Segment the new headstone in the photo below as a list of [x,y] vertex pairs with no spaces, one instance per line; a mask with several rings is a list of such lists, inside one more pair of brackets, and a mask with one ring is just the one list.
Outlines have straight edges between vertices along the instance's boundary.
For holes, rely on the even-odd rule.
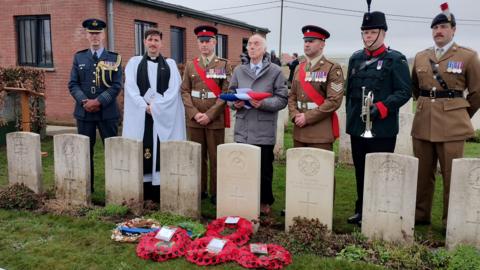
[[414,239],[414,222],[417,180],[418,164],[418,159],[410,156],[387,153],[371,153],[366,155],[366,162],[363,205],[362,228],[362,233],[369,238],[380,239],[388,241],[408,243],[412,243]]
[[140,208],[143,206],[143,151],[142,142],[121,137],[112,137],[105,140],[105,180],[106,204],[114,204],[119,205],[126,204],[132,206],[136,206]]
[[239,216],[251,220],[258,219],[260,212],[260,162],[261,152],[259,147],[245,144],[235,143],[230,144],[224,144],[217,147],[217,217],[230,216]]
[[201,214],[201,145],[197,143],[188,141],[172,141],[161,143],[160,147],[161,151],[160,164],[160,188],[161,192],[160,199],[161,202],[160,209],[167,212],[195,218],[199,218]]
[[236,111],[231,109],[230,110],[230,128],[225,128],[225,143],[233,143],[234,141],[234,130],[236,115]]
[[408,102],[406,103],[401,107],[400,108],[400,113],[413,113],[413,98],[410,98]]
[[476,130],[480,129],[480,112],[477,111],[471,119],[472,125],[474,130]]
[[339,163],[348,164],[353,164],[350,135],[346,133],[346,112],[344,111],[339,110],[338,114],[340,130],[339,147],[338,152],[339,150],[338,156],[339,154]]
[[461,244],[470,245],[480,248],[480,158],[463,158],[461,159],[454,159],[452,163],[452,172],[450,190],[447,225],[446,238],[446,248],[452,249]]
[[399,115],[399,134],[398,132],[395,148],[395,153],[398,154],[413,156],[413,146],[412,142],[411,131],[414,115],[413,113],[406,113],[400,112]]
[[91,192],[90,177],[90,162],[89,139],[87,136],[74,134],[62,134],[54,136],[54,157],[56,197],[59,200],[71,205],[79,205],[88,206],[90,203]]
[[23,183],[29,188],[37,194],[42,193],[43,189],[42,184],[42,165],[40,145],[40,135],[35,133],[27,132],[13,132],[6,135],[8,168],[8,178],[10,184]]
[[320,222],[324,224],[330,229],[332,228],[334,188],[334,171],[335,157],[334,152],[330,151],[312,148],[293,148],[287,150],[286,189],[285,231],[288,231],[293,222],[294,217],[318,218]]
[[279,111],[277,119],[276,136],[276,142],[274,148],[274,155],[276,160],[278,160],[283,156],[284,152],[284,136],[285,126],[284,122],[285,114],[289,115],[288,114],[288,110],[289,109],[285,108],[280,111]]

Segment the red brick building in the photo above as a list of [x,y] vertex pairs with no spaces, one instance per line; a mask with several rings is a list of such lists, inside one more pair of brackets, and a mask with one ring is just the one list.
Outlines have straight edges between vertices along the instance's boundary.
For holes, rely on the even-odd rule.
[[199,55],[193,30],[197,25],[204,24],[215,25],[219,30],[217,55],[230,59],[235,64],[239,62],[239,56],[246,44],[247,38],[253,33],[268,34],[268,29],[258,27],[239,21],[164,2],[152,0],[87,0],[83,1],[71,0],[3,0],[0,12],[0,42],[2,49],[0,56],[0,66],[6,67],[17,66],[29,66],[46,70],[46,114],[48,123],[67,124],[73,123],[73,99],[70,95],[67,87],[74,53],[89,47],[81,23],[85,18],[98,18],[104,20],[109,27],[106,33],[106,48],[120,53],[123,58],[122,66],[125,66],[129,58],[144,53],[142,38],[143,31],[150,27],[158,27],[163,33],[163,44],[162,55],[176,59],[178,64]]

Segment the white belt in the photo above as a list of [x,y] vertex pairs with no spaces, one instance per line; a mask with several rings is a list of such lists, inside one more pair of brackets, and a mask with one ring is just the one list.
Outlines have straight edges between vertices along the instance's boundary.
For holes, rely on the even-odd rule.
[[193,90],[191,92],[191,96],[196,98],[205,99],[216,98],[216,95],[212,92],[201,90],[203,91]]
[[306,109],[308,110],[317,108],[319,106],[315,103],[313,102],[305,102],[297,101],[297,105],[299,109]]

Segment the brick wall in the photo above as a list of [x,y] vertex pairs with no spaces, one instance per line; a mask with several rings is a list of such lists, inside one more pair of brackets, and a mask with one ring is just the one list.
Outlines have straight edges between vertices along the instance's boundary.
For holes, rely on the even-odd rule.
[[[65,124],[73,124],[74,120],[72,115],[74,102],[68,91],[68,82],[74,53],[88,47],[88,43],[85,38],[85,34],[81,24],[84,19],[95,17],[106,21],[106,0],[89,0],[85,1],[67,0],[58,1],[54,0],[3,0],[0,12],[0,44],[2,44],[2,52],[0,56],[0,66],[17,66],[17,51],[15,21],[15,16],[30,15],[50,15],[51,21],[53,57],[54,67],[46,71],[46,111],[48,123]],[[123,56],[123,66],[125,66],[129,58],[133,56],[135,51],[134,36],[134,21],[139,20],[157,23],[158,28],[163,32],[163,44],[162,55],[170,57],[170,26],[185,28],[185,60],[191,59],[199,54],[193,30],[197,25],[204,24],[214,25],[214,22],[208,22],[186,16],[182,17],[160,10],[146,7],[124,1],[114,1],[115,50]],[[228,57],[234,65],[239,63],[239,56],[242,50],[242,39],[250,36],[253,33],[249,30],[218,24],[219,33],[228,36]]]

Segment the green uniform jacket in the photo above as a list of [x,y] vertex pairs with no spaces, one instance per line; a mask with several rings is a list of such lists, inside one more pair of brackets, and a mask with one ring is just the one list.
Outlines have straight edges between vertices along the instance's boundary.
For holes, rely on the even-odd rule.
[[373,103],[380,109],[386,109],[386,114],[381,118],[373,119],[372,130],[376,138],[383,138],[394,137],[398,134],[399,126],[399,108],[411,98],[411,81],[408,64],[404,55],[397,51],[388,49],[377,57],[378,61],[373,61],[366,65],[368,60],[372,60],[365,54],[364,50],[357,51],[350,58],[348,67],[346,95],[346,111],[347,115],[346,132],[353,136],[359,136],[365,131],[365,124],[360,117],[362,106],[362,87],[365,86],[367,91],[373,91],[374,97]]

